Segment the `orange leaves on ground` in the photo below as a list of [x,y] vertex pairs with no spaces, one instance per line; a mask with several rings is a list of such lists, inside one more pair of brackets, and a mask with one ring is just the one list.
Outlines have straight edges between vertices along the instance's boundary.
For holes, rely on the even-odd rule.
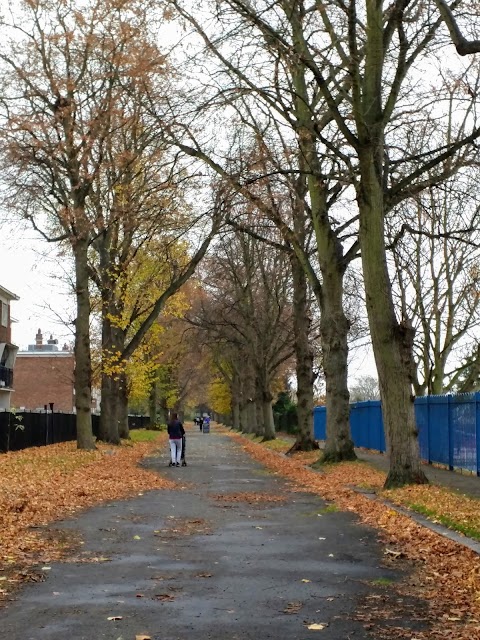
[[477,535],[480,531],[480,512],[478,500],[435,485],[414,485],[391,491],[382,492],[388,499],[398,504],[417,507],[432,517],[441,516],[444,521],[450,520],[464,526],[466,530],[474,531]]
[[[312,454],[297,454],[291,457],[280,455],[237,434],[226,432],[235,440],[253,457],[278,474],[289,479],[299,491],[312,492],[336,504],[339,509],[356,513],[364,523],[378,529],[393,554],[386,554],[386,560],[398,564],[406,558],[415,563],[416,571],[399,588],[406,593],[428,599],[430,619],[433,627],[426,633],[416,630],[414,638],[446,638],[450,640],[480,640],[480,558],[476,553],[418,524],[408,516],[399,513],[386,504],[358,492],[354,487],[381,490],[386,475],[359,462],[324,466],[319,473],[306,466],[318,457],[318,451],[312,461]],[[442,489],[434,487],[411,487],[404,489],[413,503],[430,494],[429,500],[438,505],[450,500]],[[394,499],[390,492],[389,499]]]
[[2,516],[0,523],[0,568],[11,566],[23,567],[59,557],[68,542],[59,545],[58,536],[47,537],[37,529],[55,520],[67,517],[79,510],[105,501],[132,496],[150,489],[167,489],[177,487],[174,483],[162,478],[157,474],[137,466],[139,461],[148,453],[158,448],[166,437],[162,434],[159,440],[151,443],[140,443],[113,448],[101,444],[95,452],[77,451],[75,443],[65,443],[7,453],[0,456],[0,512]]

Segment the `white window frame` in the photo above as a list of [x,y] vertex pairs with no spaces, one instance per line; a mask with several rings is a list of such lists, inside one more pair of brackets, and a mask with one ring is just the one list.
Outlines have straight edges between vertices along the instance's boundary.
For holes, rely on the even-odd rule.
[[8,313],[9,305],[2,301],[1,302],[1,325],[5,327],[8,327]]

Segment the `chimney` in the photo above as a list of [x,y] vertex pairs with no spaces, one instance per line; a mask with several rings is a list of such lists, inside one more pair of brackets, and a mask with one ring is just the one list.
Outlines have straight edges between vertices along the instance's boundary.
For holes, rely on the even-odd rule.
[[54,345],[58,344],[58,340],[57,339],[53,339],[53,335],[51,335],[49,340],[47,342],[48,345]]
[[43,342],[43,336],[41,332],[41,329],[38,329],[38,331],[36,335],[36,346],[42,346]]

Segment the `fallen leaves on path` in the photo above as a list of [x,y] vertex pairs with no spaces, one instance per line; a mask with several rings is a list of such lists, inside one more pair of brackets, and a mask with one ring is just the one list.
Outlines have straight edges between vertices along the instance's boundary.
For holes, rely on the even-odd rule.
[[301,610],[303,606],[303,602],[289,602],[283,611],[283,613],[290,615],[295,614],[296,614]]
[[175,600],[175,596],[174,596],[170,594],[165,593],[161,594],[156,594],[153,599],[163,602],[170,602]]
[[169,518],[167,527],[154,531],[154,535],[165,539],[180,538],[190,535],[207,535],[211,530],[205,519],[186,519],[173,516]]
[[307,624],[307,629],[312,630],[318,631],[323,630],[329,626],[328,623],[310,623],[312,624]]
[[[395,563],[404,562],[407,558],[417,568],[403,584],[396,585],[404,594],[427,599],[429,604],[429,619],[432,625],[428,632],[416,631],[414,635],[416,639],[480,640],[480,558],[476,553],[418,524],[407,516],[399,513],[387,505],[359,493],[352,486],[382,489],[386,474],[359,463],[342,463],[323,467],[321,473],[305,466],[318,458],[318,453],[302,454],[286,457],[248,440],[238,434],[226,431],[244,450],[271,470],[289,479],[297,490],[311,492],[335,503],[339,509],[356,513],[363,522],[379,530],[382,538],[391,550],[404,556],[405,560],[396,555]],[[432,501],[439,494],[432,490]]]
[[131,444],[114,448],[101,444],[96,451],[79,451],[73,442],[26,449],[18,452],[11,452],[0,455],[0,575],[7,578],[1,582],[0,597],[5,596],[20,582],[30,579],[32,575],[27,568],[40,563],[45,564],[62,556],[71,543],[71,537],[42,530],[45,526],[53,521],[71,516],[80,510],[106,501],[134,496],[151,489],[168,489],[177,488],[176,484],[138,466],[139,461],[146,455],[166,443],[166,437],[162,434],[156,442]]
[[224,494],[210,495],[211,498],[218,501],[238,503],[236,502],[245,502],[251,505],[261,504],[266,502],[279,503],[284,503],[287,497],[265,493],[243,492],[241,493]]

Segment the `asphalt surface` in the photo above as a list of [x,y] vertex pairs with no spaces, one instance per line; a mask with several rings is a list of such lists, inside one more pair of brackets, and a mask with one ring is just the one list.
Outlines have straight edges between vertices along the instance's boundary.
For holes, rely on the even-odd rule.
[[[60,524],[61,529],[79,534],[84,543],[71,561],[51,564],[42,570],[47,580],[24,587],[15,601],[0,611],[0,638],[7,640],[133,640],[144,635],[154,640],[305,640],[317,636],[323,640],[363,640],[370,638],[379,610],[386,619],[382,622],[415,630],[420,625],[424,603],[398,596],[394,584],[407,574],[384,565],[384,549],[375,531],[359,524],[352,514],[335,511],[316,495],[293,491],[285,480],[265,470],[227,436],[188,432],[188,468],[169,468],[166,450],[144,462],[151,469],[180,481],[179,490],[149,492],[129,500],[117,501],[89,510]],[[221,496],[247,492],[284,496],[285,502],[233,502]],[[307,629],[310,624],[322,625],[318,631]]]

